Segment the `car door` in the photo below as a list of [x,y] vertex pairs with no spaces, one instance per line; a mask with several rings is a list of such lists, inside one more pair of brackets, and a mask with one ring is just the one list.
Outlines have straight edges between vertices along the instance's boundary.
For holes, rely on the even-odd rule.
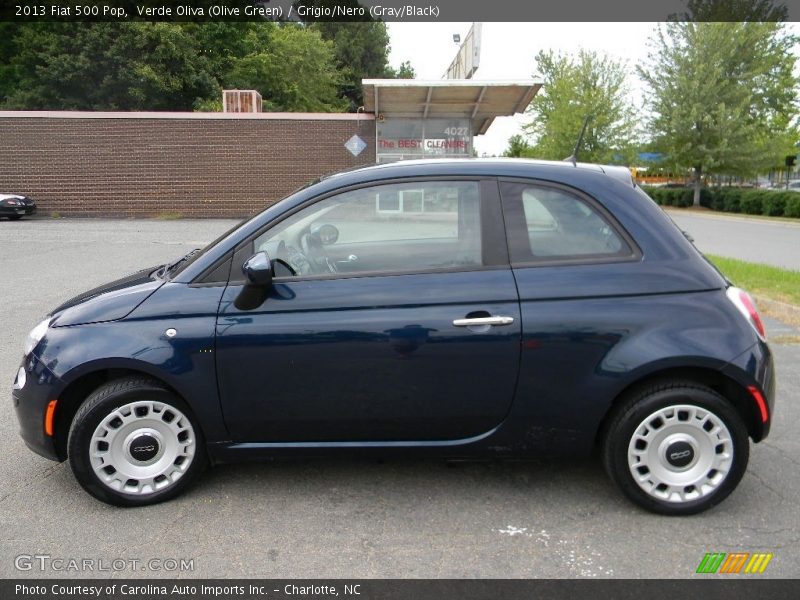
[[[261,442],[319,441],[323,442],[456,440],[482,435],[500,424],[512,404],[519,360],[520,328],[518,294],[508,262],[497,184],[494,180],[454,179],[408,181],[361,186],[318,198],[253,237],[237,249],[231,279],[223,295],[218,315],[216,349],[219,387],[226,423],[235,440]],[[240,310],[234,304],[243,287],[240,271],[242,261],[260,249],[268,252],[277,268],[268,298],[254,310]],[[399,199],[414,198],[401,206]]]
[[538,435],[530,437],[531,448],[555,454],[588,451],[575,445],[593,443],[597,427],[613,398],[620,376],[630,367],[618,362],[614,350],[623,341],[639,334],[663,307],[653,294],[652,281],[660,276],[657,268],[646,273],[643,268],[640,251],[634,241],[600,202],[574,188],[541,181],[509,179],[500,183],[512,266],[519,291],[523,334],[520,376],[517,394],[523,404],[519,407],[537,428]]

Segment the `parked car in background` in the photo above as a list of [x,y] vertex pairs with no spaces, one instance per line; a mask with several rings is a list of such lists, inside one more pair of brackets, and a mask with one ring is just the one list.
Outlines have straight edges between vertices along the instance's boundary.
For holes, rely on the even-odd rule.
[[133,507],[169,499],[184,490],[209,463],[343,454],[515,459],[601,454],[607,473],[627,497],[649,510],[667,514],[693,514],[720,503],[738,485],[748,463],[750,442],[765,439],[771,427],[775,385],[773,363],[762,323],[750,297],[724,278],[621,167],[518,160],[436,160],[375,165],[326,177],[302,189],[173,264],[154,267],[90,291],[58,306],[28,334],[12,394],[24,441],[34,451],[55,461],[69,460],[77,480],[91,494],[108,503]]
[[0,217],[5,217],[11,220],[16,220],[20,219],[24,216],[29,216],[35,214],[37,210],[36,204],[33,200],[23,195],[3,193],[0,193]]

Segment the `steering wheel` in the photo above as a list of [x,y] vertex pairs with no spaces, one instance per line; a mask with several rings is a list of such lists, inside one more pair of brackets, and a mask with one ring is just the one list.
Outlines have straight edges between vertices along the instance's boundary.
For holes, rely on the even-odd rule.
[[313,269],[310,261],[302,252],[295,247],[287,244],[285,257],[280,259],[276,259],[275,263],[284,266],[289,270],[292,276],[299,275],[306,275],[312,273]]
[[283,269],[288,272],[288,276],[296,276],[298,274],[298,270],[293,267],[288,261],[281,258],[277,258],[272,260],[273,264],[274,275],[277,277],[283,277],[287,276],[285,273],[281,273],[278,268]]
[[256,249],[259,251],[266,251],[271,259],[276,277],[296,276],[298,273],[311,271],[307,260],[303,257],[301,253],[294,248],[288,245],[282,240],[273,240],[262,244]]
[[301,235],[300,239],[301,253],[310,260],[311,265],[317,273],[323,273],[325,272],[336,273],[337,270],[334,262],[329,259],[324,250],[324,246],[318,234],[309,232]]

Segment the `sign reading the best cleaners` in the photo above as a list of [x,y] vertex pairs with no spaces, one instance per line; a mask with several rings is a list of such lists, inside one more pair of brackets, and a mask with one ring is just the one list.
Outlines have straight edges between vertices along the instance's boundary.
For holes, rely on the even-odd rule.
[[458,118],[453,119],[435,118],[429,119],[391,118],[377,124],[377,155],[389,156],[395,155],[427,157],[440,156],[465,157],[471,155],[472,143],[470,120]]

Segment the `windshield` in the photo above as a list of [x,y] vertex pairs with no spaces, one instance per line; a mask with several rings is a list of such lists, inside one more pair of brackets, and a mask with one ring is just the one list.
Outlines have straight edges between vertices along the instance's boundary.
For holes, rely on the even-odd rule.
[[[209,250],[240,228],[257,217],[277,202],[274,202],[261,211],[250,217],[245,218],[237,223],[201,249],[195,249],[169,265],[158,275],[168,274],[171,278],[176,276],[201,257]],[[320,179],[315,179],[298,188],[280,200],[278,202],[294,195],[300,191],[309,187],[320,181]]]
[[194,249],[182,257],[166,266],[165,270],[159,274],[167,274],[171,277],[176,276],[195,261],[206,252],[257,215],[252,217],[244,219],[227,230],[214,240],[201,249]]

